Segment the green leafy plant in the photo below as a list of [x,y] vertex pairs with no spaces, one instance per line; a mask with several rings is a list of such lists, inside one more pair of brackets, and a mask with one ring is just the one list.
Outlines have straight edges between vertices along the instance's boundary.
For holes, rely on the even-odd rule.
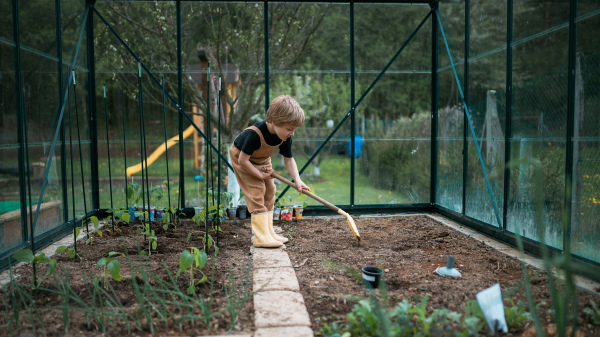
[[159,201],[163,199],[163,189],[159,186],[155,186],[150,188],[149,192],[150,198],[150,206],[156,206],[158,202]]
[[151,255],[152,251],[156,251],[157,247],[157,242],[158,240],[154,230],[151,229],[151,227],[150,222],[146,222],[142,225],[144,231],[139,234],[143,235],[147,235],[148,237],[148,255]]
[[108,274],[116,281],[121,281],[122,277],[121,272],[121,264],[114,256],[120,255],[124,256],[124,253],[116,252],[112,251],[114,252],[109,252],[107,257],[103,257],[98,260],[96,267],[103,267],[103,276],[102,274],[105,289],[108,289]]
[[510,307],[505,306],[504,308],[506,321],[508,328],[522,328],[526,322],[531,320],[531,315],[527,312],[524,304],[522,301],[518,301],[516,305],[512,299],[508,299],[511,305]]
[[[102,231],[100,230],[100,226],[98,218],[95,216],[90,216],[89,219],[92,223],[94,228],[91,230],[83,229],[83,225],[82,228],[83,232],[87,234],[87,239],[85,243],[85,244],[89,245],[93,245],[93,237],[92,233],[96,232],[95,233],[99,236],[102,237]],[[78,236],[80,232],[76,231],[76,236]]]
[[[207,279],[206,275],[203,273],[202,269],[205,265],[207,261],[207,255],[204,250],[200,250],[195,247],[189,247],[188,246],[189,250],[184,250],[180,255],[179,263],[180,267],[175,275],[177,279],[182,272],[189,271],[189,286],[187,289],[187,294],[194,294],[196,286],[206,281]],[[195,278],[194,273],[194,269],[202,275],[202,276],[199,280]]]
[[587,307],[583,309],[583,312],[590,316],[591,320],[594,325],[600,326],[600,310],[597,305],[593,300],[590,300],[591,309]]
[[289,195],[286,197],[279,198],[279,193],[275,193],[276,201],[277,199],[276,206],[274,207],[278,208],[287,207],[292,204],[292,199],[291,195]]
[[[168,230],[169,226],[169,224],[171,221],[171,213],[166,211],[161,215],[162,219],[161,220],[163,224],[162,226],[165,231]],[[177,228],[175,225],[174,226],[173,224],[174,230],[175,232]]]
[[16,260],[34,265],[38,263],[48,264],[49,266],[48,270],[45,275],[37,280],[37,284],[40,284],[43,280],[44,277],[47,277],[53,274],[55,270],[57,265],[57,260],[53,259],[47,257],[44,252],[39,252],[38,254],[34,254],[31,249],[23,249],[19,251],[12,255],[12,258]]
[[133,182],[130,182],[125,189],[125,191],[129,206],[133,206],[138,205],[138,204],[142,198],[141,191],[141,185]]
[[81,256],[78,254],[74,248],[75,247],[69,247],[62,245],[64,246],[59,246],[55,251],[56,254],[60,254],[64,252],[65,251],[67,251],[67,256],[71,259],[77,258],[80,260],[82,260]]
[[108,213],[112,214],[110,215],[105,219],[107,223],[112,220],[113,221],[113,225],[119,225],[122,223],[130,224],[129,223],[131,215],[125,210],[119,209],[120,208],[115,208],[114,209],[110,209],[109,208]]

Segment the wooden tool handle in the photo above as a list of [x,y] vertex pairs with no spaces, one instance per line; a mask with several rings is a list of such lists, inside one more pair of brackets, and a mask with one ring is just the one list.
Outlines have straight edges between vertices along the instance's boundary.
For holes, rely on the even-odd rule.
[[[303,190],[302,193],[310,197],[328,207],[337,213],[337,212],[341,209],[336,206],[318,196],[314,194],[309,191]],[[296,189],[296,185],[290,181],[285,178],[274,172],[273,171],[272,176],[275,178],[283,182],[293,188]]]

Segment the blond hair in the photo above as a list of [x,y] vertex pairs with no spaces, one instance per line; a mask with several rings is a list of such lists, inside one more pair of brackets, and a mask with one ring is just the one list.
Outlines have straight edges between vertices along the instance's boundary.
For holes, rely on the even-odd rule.
[[299,127],[303,125],[305,118],[304,112],[303,110],[295,99],[288,95],[281,95],[272,100],[266,114],[266,121],[274,124],[278,126],[281,126],[285,124],[290,124],[296,127]]

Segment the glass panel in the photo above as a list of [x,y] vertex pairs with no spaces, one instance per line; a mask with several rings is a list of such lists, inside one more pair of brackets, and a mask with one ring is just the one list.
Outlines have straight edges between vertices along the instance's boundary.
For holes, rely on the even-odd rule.
[[21,46],[33,48],[42,53],[47,55],[56,56],[56,41],[55,6],[55,1],[35,0],[28,1],[19,1],[19,25]]
[[[357,134],[362,136],[355,144],[357,160],[355,204],[400,204],[429,202],[430,172],[431,115],[429,106],[418,107],[419,97],[421,104],[429,99],[431,76],[423,74],[385,74],[357,110]],[[358,75],[361,92],[373,82],[376,75]],[[390,96],[391,88],[406,88],[401,95]],[[404,95],[416,99],[413,103],[401,101]],[[386,97],[397,97],[397,101]]]
[[63,70],[64,81],[66,85],[70,70],[78,47],[79,47],[78,56],[78,65],[83,68],[86,68],[86,58],[87,53],[85,32],[83,32],[84,35],[81,40],[81,44],[78,44],[84,18],[85,0],[78,0],[74,1],[70,0],[61,0],[61,18],[62,34]]
[[[457,212],[462,212],[462,197],[463,181],[462,177],[463,163],[463,141],[464,119],[464,111],[456,86],[455,78],[451,70],[447,70],[439,73],[439,90],[440,88],[438,119],[438,134],[437,138],[438,146],[438,161],[437,194],[436,199],[438,204]],[[460,71],[461,67],[456,70]]]
[[1,256],[6,252],[19,246],[23,242],[22,235],[20,205],[19,172],[18,155],[19,147],[17,135],[17,118],[15,92],[16,83],[14,69],[14,47],[0,43],[0,84],[0,201],[0,252]]
[[[24,100],[23,98],[25,121],[24,130],[26,130],[27,145],[25,163],[29,168],[28,180],[26,186],[27,192],[31,191],[28,201],[38,202],[46,169],[50,149],[56,133],[59,112],[57,102],[58,91],[57,84],[57,62],[33,52],[22,50],[21,55],[22,72],[24,83]],[[63,205],[60,152],[60,138],[57,139],[50,168],[48,172],[48,178],[34,234],[38,236],[53,229],[63,223]],[[33,216],[30,220],[34,219],[37,206],[32,206]]]
[[[471,1],[470,30],[469,85],[470,112],[474,129],[491,186],[499,217],[502,222],[503,215],[503,199],[504,163],[505,141],[505,114],[506,52],[506,1],[495,2],[483,1]],[[467,129],[468,147],[468,175],[465,213],[474,218],[497,227],[499,226],[483,173],[471,130]]]
[[[597,14],[577,23],[577,54],[575,96],[575,125],[573,141],[573,185],[571,229],[571,246],[574,253],[593,261],[600,262],[600,250],[598,244],[600,229],[598,222],[600,215],[600,171],[600,116],[596,113],[600,110],[599,87],[600,56],[597,39],[592,32],[600,30],[600,18]],[[592,6],[590,2],[579,0],[578,7],[579,18],[586,13],[600,13],[600,6],[596,3]]]
[[[346,120],[333,137],[322,148],[307,166],[307,160],[311,158],[350,110],[350,87],[349,64],[350,60],[349,37],[349,4],[278,3],[270,5],[269,21],[271,42],[269,47],[270,79],[270,99],[286,94],[295,98],[303,109],[306,117],[304,125],[297,129],[293,139],[293,156],[300,171],[306,166],[301,175],[303,181],[318,195],[333,203],[345,205],[350,203],[350,159],[347,155],[348,141],[350,134],[350,119]],[[300,198],[298,192],[289,188],[280,203],[291,205],[304,204],[322,206],[318,202],[304,196]],[[285,177],[290,178],[281,155],[277,150],[272,159],[275,169]],[[278,194],[288,186],[276,181]],[[287,27],[292,22],[292,31]]]
[[511,161],[538,159],[541,163],[541,171],[544,186],[534,186],[533,177],[535,166],[525,161],[511,168],[511,183],[508,228],[534,240],[539,240],[534,203],[537,197],[543,200],[543,222],[545,226],[545,240],[550,245],[561,249],[563,240],[562,222],[565,182],[565,147],[567,100],[567,70],[568,32],[567,28],[555,30],[556,25],[568,21],[569,1],[555,1],[552,6],[543,3],[543,10],[535,10],[525,2],[516,0],[514,20],[515,40],[513,47],[513,92],[511,154]]
[[[431,58],[422,56],[431,54],[431,24],[424,23],[358,107],[356,111],[357,133],[356,154],[357,158],[355,204],[399,204],[429,202],[430,168],[430,100]],[[398,4],[356,4],[356,45],[357,81],[356,100],[358,101],[417,28],[429,11],[429,6]]]
[[11,43],[13,40],[12,27],[13,23],[12,16],[12,1],[2,1],[0,4],[0,43]]
[[[463,165],[463,150],[464,110],[460,93],[457,86],[444,40],[440,30],[439,39],[439,83],[438,140],[438,163],[437,192],[436,201],[441,205],[457,212],[462,212],[462,199],[463,181],[462,177]],[[464,1],[456,0],[441,4],[439,10],[444,32],[461,87],[464,88],[463,82],[464,68]]]

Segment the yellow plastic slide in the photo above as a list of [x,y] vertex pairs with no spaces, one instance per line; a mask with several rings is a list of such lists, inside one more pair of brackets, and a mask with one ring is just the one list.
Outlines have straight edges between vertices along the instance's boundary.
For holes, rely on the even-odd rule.
[[[171,138],[166,142],[166,147],[164,143],[161,145],[148,157],[146,165],[150,165],[156,160],[169,148],[178,143],[179,135],[178,135]],[[128,167],[126,171],[127,176],[131,176],[136,173],[142,170],[142,163],[132,166]],[[195,129],[193,125],[186,129],[183,133],[183,139],[187,138],[194,133]]]

